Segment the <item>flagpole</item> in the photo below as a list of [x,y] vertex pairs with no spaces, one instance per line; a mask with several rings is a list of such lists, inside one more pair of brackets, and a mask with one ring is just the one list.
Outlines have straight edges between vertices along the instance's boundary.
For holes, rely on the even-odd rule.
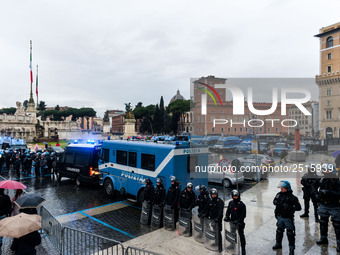
[[33,91],[32,93],[33,80],[32,65],[32,40],[30,40],[30,82],[31,80],[30,87],[30,96],[29,103],[33,103],[34,106]]
[[37,64],[37,68],[36,81],[36,89],[37,103],[37,110],[39,106],[39,105],[38,101],[39,103],[38,98],[38,66]]

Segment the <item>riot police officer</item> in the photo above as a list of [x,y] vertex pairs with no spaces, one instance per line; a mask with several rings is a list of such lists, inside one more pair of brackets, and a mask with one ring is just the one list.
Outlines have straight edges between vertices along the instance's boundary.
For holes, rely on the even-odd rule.
[[164,203],[165,195],[165,189],[161,178],[157,178],[156,183],[157,181],[157,185],[155,191],[154,189],[154,193],[153,204],[160,205],[160,206]]
[[239,234],[242,252],[242,255],[245,255],[246,253],[245,247],[246,243],[244,232],[245,224],[244,220],[246,217],[246,207],[244,203],[240,200],[240,194],[238,190],[232,190],[231,194],[232,198],[233,199],[229,202],[224,221],[232,223],[230,224],[234,227],[233,232],[237,232],[236,231],[237,228]]
[[177,179],[174,175],[170,177],[171,185],[168,190],[165,200],[165,202],[166,204],[171,206],[171,209],[174,209],[175,217],[175,221],[177,221],[178,217],[179,210],[178,207],[178,203],[180,195],[180,193],[179,184]]
[[218,225],[218,230],[219,242],[218,244],[219,252],[222,252],[222,238],[221,234],[222,228],[222,222],[223,214],[224,202],[219,198],[218,197],[218,193],[216,189],[213,187],[210,191],[210,197],[205,211],[205,215],[210,219],[215,221]]
[[23,165],[23,169],[25,170],[23,170],[25,174],[30,174],[32,165],[32,158],[31,158],[29,153],[27,153],[25,159],[24,157]]
[[16,172],[17,177],[20,178],[20,170],[21,162],[19,154],[16,154],[15,161],[14,159],[13,167]]
[[142,193],[142,207],[140,223],[146,225],[150,223],[151,215],[151,209],[154,193],[154,188],[152,184],[153,184],[150,178],[145,178],[145,186]]
[[335,170],[335,165],[330,164],[323,169],[324,173],[324,177],[317,183],[315,184],[316,190],[316,198],[319,202],[318,212],[320,216],[320,238],[317,242],[318,245],[324,244],[328,244],[328,226],[329,216],[331,218],[335,232],[337,243],[337,252],[340,252],[340,202],[339,204],[340,196],[340,183],[339,179],[336,175]]
[[193,184],[190,182],[188,182],[185,189],[181,192],[179,200],[179,207],[185,209],[191,210],[194,206],[195,204],[196,196],[192,189],[193,188]]
[[154,194],[154,187],[152,181],[151,182],[150,178],[145,178],[145,186],[143,190],[143,195],[142,202],[146,201],[150,203],[152,203]]
[[196,201],[196,206],[198,206],[198,217],[204,217],[204,211],[206,207],[209,200],[209,193],[206,188],[205,185],[199,185],[194,188],[199,192],[199,193],[198,197]]
[[301,182],[303,186],[302,191],[303,189],[304,208],[305,212],[301,215],[299,216],[302,218],[309,217],[309,212],[310,200],[312,200],[312,201],[314,209],[315,222],[319,222],[317,210],[317,202],[315,198],[316,197],[312,195],[314,183],[318,181],[316,171],[309,167],[306,174],[302,177]]
[[289,255],[293,255],[295,248],[295,234],[294,215],[295,211],[301,211],[301,206],[297,197],[292,194],[293,192],[290,183],[287,181],[281,181],[278,186],[281,190],[275,197],[273,203],[276,206],[275,211],[275,216],[277,220],[276,240],[276,244],[272,247],[274,250],[282,248],[282,241],[285,228],[287,230],[287,234],[289,245]]
[[40,157],[40,152],[36,153],[34,161],[35,177],[38,178],[40,177],[40,160],[41,162]]

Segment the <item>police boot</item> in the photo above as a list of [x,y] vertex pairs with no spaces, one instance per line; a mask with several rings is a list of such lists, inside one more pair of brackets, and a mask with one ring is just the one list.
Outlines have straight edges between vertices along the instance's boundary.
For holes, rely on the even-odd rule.
[[320,239],[315,243],[319,245],[325,244],[328,244],[328,238],[327,240],[328,230],[328,218],[326,217],[320,217],[320,221],[319,219],[320,225]]
[[289,246],[289,255],[293,255],[294,254],[295,244],[295,231],[293,230],[287,230],[287,235]]
[[337,244],[337,252],[340,252],[340,222],[336,221],[333,221],[333,225],[335,232]]
[[283,231],[284,231],[283,229],[277,228],[276,233],[276,242],[274,246],[271,248],[274,250],[283,248],[282,247]]

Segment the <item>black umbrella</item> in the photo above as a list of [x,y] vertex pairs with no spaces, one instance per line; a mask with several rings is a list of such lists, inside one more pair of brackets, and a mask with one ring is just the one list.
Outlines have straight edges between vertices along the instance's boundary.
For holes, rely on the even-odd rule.
[[20,209],[32,208],[36,208],[42,204],[44,201],[45,203],[45,199],[37,195],[33,194],[28,194],[21,197],[15,201],[13,202],[17,204]]

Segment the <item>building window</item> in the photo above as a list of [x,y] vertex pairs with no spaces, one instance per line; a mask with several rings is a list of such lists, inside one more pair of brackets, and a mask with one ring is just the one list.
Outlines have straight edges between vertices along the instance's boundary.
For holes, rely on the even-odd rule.
[[333,47],[333,37],[331,36],[327,38],[326,43],[326,48]]
[[228,129],[228,133],[230,133],[231,129],[229,127]]
[[270,131],[270,128],[268,128],[268,131]]
[[244,129],[240,128],[240,132],[244,131],[242,130]]
[[332,58],[332,54],[330,53],[328,53],[328,60],[331,60]]
[[212,129],[212,132],[216,131],[215,130],[214,126]]
[[327,72],[330,73],[332,68],[330,67],[332,66],[328,66],[327,68]]
[[333,111],[329,110],[327,111],[326,112],[326,119],[329,119],[327,120],[332,119],[332,112]]
[[237,132],[237,128],[234,128],[234,132]]
[[327,101],[327,106],[330,106],[331,104],[330,100]]
[[224,128],[221,128],[221,132],[224,132]]
[[248,128],[246,128],[245,131],[248,132]]
[[326,91],[326,95],[329,96],[331,96],[332,92],[331,89],[327,89]]

